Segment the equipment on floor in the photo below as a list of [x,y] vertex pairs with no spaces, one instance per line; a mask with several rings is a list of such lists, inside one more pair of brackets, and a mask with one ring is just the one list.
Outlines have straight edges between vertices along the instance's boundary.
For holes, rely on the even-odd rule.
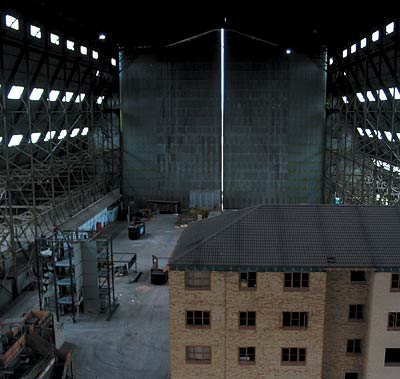
[[152,258],[153,264],[152,262],[151,275],[151,283],[154,284],[160,285],[164,284],[168,282],[168,269],[169,268],[165,267],[162,269],[159,268],[159,258],[153,255]]
[[128,235],[129,239],[134,240],[138,239],[143,235],[145,234],[145,223],[140,221],[135,221],[135,222],[128,226]]

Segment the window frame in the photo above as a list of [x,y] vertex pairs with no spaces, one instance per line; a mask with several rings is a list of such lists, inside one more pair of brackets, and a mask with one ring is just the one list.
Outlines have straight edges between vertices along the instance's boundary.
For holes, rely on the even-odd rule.
[[[283,290],[286,291],[296,291],[300,292],[309,291],[310,285],[310,273],[308,272],[284,272],[283,283]],[[299,287],[294,287],[293,284],[295,282],[294,275],[300,275],[300,277],[298,281],[300,285]],[[287,278],[288,275],[290,275],[290,286],[286,286],[286,284],[289,280]],[[307,286],[303,286],[304,281],[306,281],[307,282]],[[302,278],[305,275],[307,275],[307,279]]]
[[[238,361],[239,365],[255,365],[256,363],[256,347],[254,346],[248,346],[244,347],[238,347]],[[244,359],[246,360],[241,360],[241,349],[246,349],[245,357],[248,357],[254,355],[254,359],[252,360]],[[249,354],[248,349],[254,349],[254,354]]]
[[344,379],[348,379],[350,378],[346,377],[349,373],[349,375],[354,375],[354,374],[358,377],[355,379],[360,379],[360,374],[357,372],[345,372]]
[[[283,311],[281,315],[282,319],[281,324],[281,329],[299,330],[303,330],[308,329],[309,317],[309,312],[301,312]],[[285,314],[290,314],[290,324],[292,324],[293,318],[292,319],[293,314],[298,314],[299,318],[298,316],[299,323],[300,325],[302,318],[302,314],[304,318],[305,316],[305,324],[304,326],[298,325],[284,325],[284,322]]]
[[[256,311],[239,311],[238,319],[239,329],[245,329],[252,330],[256,329],[256,317],[257,319]],[[254,313],[254,325],[248,325],[249,317],[249,313]],[[247,325],[241,325],[241,321],[242,319],[241,314],[246,314],[245,318],[246,324]]]
[[[307,348],[303,347],[282,347],[281,350],[281,365],[288,366],[305,366],[307,362]],[[297,359],[296,361],[292,361],[290,360],[291,354],[291,350],[296,348],[297,352]],[[289,360],[287,361],[283,360],[284,354],[284,350],[288,350],[288,354]],[[304,361],[300,361],[299,359],[300,355],[300,350],[304,350]]]
[[[351,284],[367,284],[367,278],[366,271],[358,270],[352,270],[350,273],[350,280]],[[362,273],[363,275],[363,279],[361,280],[355,280],[353,279],[353,275],[359,274]]]
[[[249,291],[255,291],[257,288],[257,272],[250,271],[248,272],[239,272],[239,288],[240,290]],[[255,278],[254,279],[250,279],[249,276],[249,274],[255,274]],[[250,287],[249,284],[250,281],[254,281],[254,285]],[[243,274],[246,274],[246,280],[243,280],[242,277]],[[242,283],[245,283],[246,281],[247,285],[243,285]]]
[[[390,331],[400,331],[400,312],[388,312],[388,317],[387,330]],[[391,315],[395,315],[395,324],[398,324],[398,326],[390,326],[391,316]]]
[[[390,291],[393,292],[400,292],[400,273],[392,273],[391,276]],[[393,283],[396,282],[397,282],[397,286],[393,287]],[[397,279],[394,279],[393,276],[396,275],[397,277]]]
[[[211,311],[193,310],[186,310],[185,313],[185,324],[187,328],[192,329],[210,329],[211,327]],[[194,314],[192,315],[193,323],[196,319],[195,314],[195,312],[201,312],[201,316],[202,324],[189,324],[188,321],[188,313],[191,312]],[[204,325],[204,321],[206,318],[204,317],[204,313],[208,313],[208,324]]]
[[[185,271],[184,278],[184,282],[185,290],[196,290],[207,291],[211,290],[211,271],[193,270],[189,270],[191,271]],[[199,286],[189,285],[190,280],[191,282],[200,281],[198,282],[203,281],[207,282],[208,280],[208,286],[204,285],[203,286]],[[191,275],[195,275],[195,273],[200,273],[205,276],[207,275],[207,278],[203,277],[203,278],[193,278],[188,277]]]
[[[211,364],[212,360],[212,351],[211,346],[207,346],[201,345],[194,346],[190,345],[192,346],[185,346],[185,362],[188,364]],[[192,349],[198,348],[209,349],[209,359],[200,359],[202,360],[191,359],[188,357],[190,353],[189,353],[188,349]],[[204,351],[202,351],[201,354],[204,355]],[[194,355],[197,352],[193,352]]]
[[[400,367],[400,348],[385,348],[385,353],[384,366]],[[399,352],[399,361],[397,362],[387,362],[386,353],[387,355],[387,350],[398,350]]]
[[[351,355],[361,355],[363,350],[362,345],[362,339],[358,339],[360,338],[356,339],[347,339],[346,354]],[[359,351],[356,351],[358,347]],[[351,347],[351,349],[348,348]],[[359,344],[358,342],[359,340]]]
[[[365,321],[365,305],[363,304],[349,304],[348,316],[348,320],[352,322],[361,322]],[[362,308],[362,318],[358,318],[357,316],[360,311],[359,312],[358,308],[360,305]],[[351,307],[353,307],[355,306],[356,308],[354,312],[356,317],[352,318],[351,315],[352,312]]]

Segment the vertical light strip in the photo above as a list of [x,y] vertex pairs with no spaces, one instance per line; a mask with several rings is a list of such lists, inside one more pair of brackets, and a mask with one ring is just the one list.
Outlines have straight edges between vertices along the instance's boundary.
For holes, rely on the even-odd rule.
[[221,42],[220,46],[221,54],[221,211],[225,210],[224,209],[224,81],[225,83],[224,76],[224,29],[221,29]]

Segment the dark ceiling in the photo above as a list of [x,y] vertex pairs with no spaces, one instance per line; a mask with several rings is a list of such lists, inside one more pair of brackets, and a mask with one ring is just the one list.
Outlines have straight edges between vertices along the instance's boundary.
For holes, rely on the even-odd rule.
[[96,40],[99,32],[104,31],[108,36],[108,44],[123,46],[161,46],[178,41],[209,30],[223,27],[236,30],[287,47],[305,51],[311,51],[325,45],[331,50],[339,50],[373,31],[372,29],[396,18],[392,10],[374,10],[369,13],[364,12],[366,6],[353,12],[337,3],[331,8],[325,1],[323,10],[321,4],[317,7],[309,3],[294,8],[289,2],[281,3],[275,2],[273,6],[267,2],[257,3],[256,7],[249,2],[240,2],[246,10],[217,7],[211,2],[188,2],[183,5],[171,2],[153,3],[122,1],[105,3],[101,2],[69,0],[64,2],[51,0],[12,1],[2,0],[0,5],[3,9],[12,8],[16,10],[29,20],[37,20],[49,26],[88,41]]

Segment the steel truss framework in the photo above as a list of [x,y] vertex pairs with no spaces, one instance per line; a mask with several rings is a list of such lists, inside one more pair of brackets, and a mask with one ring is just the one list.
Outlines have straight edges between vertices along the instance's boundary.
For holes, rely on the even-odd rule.
[[[120,179],[118,69],[111,65],[110,58],[97,49],[99,57],[95,60],[90,49],[85,56],[81,53],[79,40],[74,38],[75,48],[73,52],[66,48],[66,40],[60,36],[59,46],[50,42],[50,30],[41,27],[41,40],[29,34],[29,23],[19,19],[19,31],[4,26],[5,13],[1,13],[0,40],[0,138],[0,239],[1,254],[0,275],[0,290],[11,292],[9,296],[17,296],[15,281],[18,272],[26,266],[31,266],[35,257],[33,244],[41,236],[53,231],[59,224],[100,198],[104,194],[118,187]],[[24,92],[19,100],[8,99],[8,94],[13,85],[24,86]],[[43,88],[44,92],[38,101],[30,100],[32,88]],[[13,135],[22,135],[22,142],[16,146],[8,146]],[[55,101],[49,101],[49,93],[53,90],[61,91]],[[67,91],[74,93],[70,102],[62,100]],[[32,133],[40,133],[39,140],[35,142],[31,139]],[[10,278],[13,285],[9,288],[6,283]],[[84,100],[79,94],[85,94]]]
[[352,48],[348,47],[347,56],[342,52],[332,55],[333,63],[328,66],[328,80],[326,130],[326,174],[325,201],[329,203],[334,201],[351,204],[398,204],[400,200],[400,176],[398,170],[400,166],[400,133],[400,123],[399,98],[396,91],[399,85],[400,54],[399,47],[399,20],[395,19],[393,32],[388,33],[385,25],[378,29],[380,38],[374,42],[371,37],[372,33],[366,38],[366,46],[361,48],[360,41]]

